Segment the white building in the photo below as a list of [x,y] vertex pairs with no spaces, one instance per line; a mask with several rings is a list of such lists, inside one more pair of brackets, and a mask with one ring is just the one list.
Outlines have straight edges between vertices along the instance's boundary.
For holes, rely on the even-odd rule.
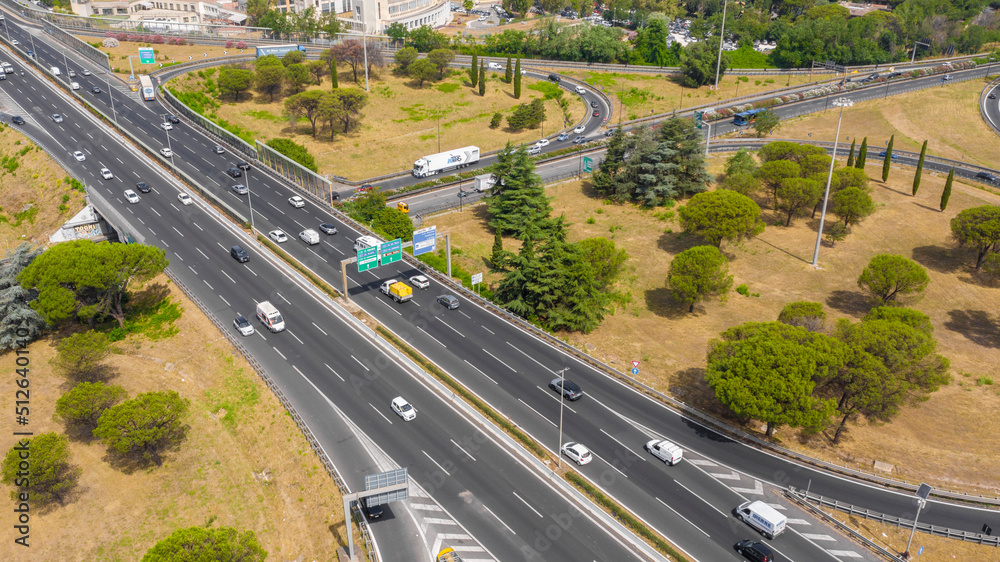
[[411,29],[426,25],[433,27],[440,27],[452,22],[452,14],[450,8],[450,0],[276,0],[275,9],[282,12],[298,13],[312,7],[316,9],[317,15],[331,12],[337,14],[353,31],[363,31],[367,33],[383,33],[390,24],[398,22]]
[[244,24],[246,15],[232,9],[225,8],[214,2],[161,0],[72,0],[71,6],[74,13],[81,16],[126,17],[130,20],[149,20],[160,22],[206,24]]

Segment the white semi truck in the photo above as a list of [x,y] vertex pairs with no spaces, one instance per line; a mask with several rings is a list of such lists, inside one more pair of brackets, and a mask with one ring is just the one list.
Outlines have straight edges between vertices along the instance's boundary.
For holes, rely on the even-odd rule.
[[474,145],[462,148],[422,157],[415,162],[412,172],[414,177],[421,178],[437,174],[443,171],[465,167],[471,164],[478,162],[480,158],[480,149]]

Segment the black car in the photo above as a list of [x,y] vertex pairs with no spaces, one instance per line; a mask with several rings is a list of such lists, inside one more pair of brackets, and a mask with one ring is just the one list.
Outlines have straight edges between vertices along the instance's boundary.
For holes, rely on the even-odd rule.
[[236,167],[232,167],[227,170],[227,172],[231,177],[236,178],[241,177],[242,173],[240,169]]
[[736,544],[734,548],[746,558],[755,562],[774,562],[774,557],[773,553],[767,545],[763,543],[745,539]]
[[[571,401],[579,400],[583,395],[582,389],[575,383],[569,380],[565,380],[562,388],[562,392],[565,398]],[[559,392],[561,380],[559,377],[549,382],[549,388],[557,392]]]
[[102,92],[101,88],[97,87],[93,87],[90,91],[94,94],[101,94]]
[[239,262],[242,263],[249,261],[249,255],[247,251],[238,245],[234,245],[231,249],[231,256]]
[[11,119],[12,124],[21,125],[25,124],[25,123],[24,119],[20,116],[13,116]]
[[243,170],[249,170],[251,166],[248,162],[244,161],[239,161],[236,166],[240,169]]
[[616,133],[617,129],[608,129],[604,134],[605,137],[610,137],[614,135]]
[[902,76],[902,72],[892,72],[888,74],[886,78],[889,79],[895,78],[901,76]]
[[997,177],[993,174],[989,172],[980,172],[976,174],[976,179],[978,179],[993,183],[997,182]]
[[989,99],[996,99],[996,97],[997,97],[995,93],[990,93],[988,96]]
[[136,184],[137,189],[141,192],[144,193],[149,193],[151,192],[151,188],[147,182],[141,181]]
[[334,224],[327,223],[323,223],[319,225],[319,229],[326,234],[330,235],[337,234],[337,229]]
[[548,80],[559,83],[561,79],[558,75],[554,74],[549,74],[548,76]]
[[384,510],[382,505],[368,505],[368,499],[367,498],[359,500],[362,510],[365,514],[367,519],[376,519],[380,518],[384,514]]
[[176,124],[180,123],[180,121],[178,117],[174,115],[167,115],[166,118],[170,123]]

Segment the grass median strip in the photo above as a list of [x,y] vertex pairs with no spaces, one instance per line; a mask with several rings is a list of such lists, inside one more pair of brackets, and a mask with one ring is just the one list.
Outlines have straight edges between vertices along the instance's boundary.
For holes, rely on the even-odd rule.
[[[461,396],[500,427],[543,460],[550,460],[549,452],[505,417],[493,409],[446,373],[384,327],[377,325],[375,330],[403,352],[424,369],[432,374]],[[679,561],[687,561],[670,544],[656,533],[644,525],[623,507],[605,495],[572,470],[567,470],[564,475],[565,479],[589,496],[594,501],[628,528],[647,541],[661,552]]]
[[342,295],[328,284],[282,250],[278,246],[262,235],[257,235],[257,240],[265,245],[274,253],[306,277],[318,288],[322,290],[332,298],[338,298]]

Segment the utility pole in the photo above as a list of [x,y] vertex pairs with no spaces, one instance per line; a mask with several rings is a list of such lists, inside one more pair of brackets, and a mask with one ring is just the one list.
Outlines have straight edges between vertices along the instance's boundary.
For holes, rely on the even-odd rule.
[[853,105],[852,101],[846,98],[839,98],[832,103],[841,108],[839,115],[834,147],[823,201],[822,211],[815,247],[813,259],[811,264],[814,268],[818,268],[818,257],[820,248],[828,202],[833,170],[836,157],[836,153],[844,108]]
[[713,90],[717,90],[721,64],[721,58],[724,41],[724,35],[726,12],[728,1],[724,0],[724,9],[722,18],[722,22],[720,34],[720,43],[718,55],[717,66],[715,78],[715,82],[712,88]]
[[560,376],[560,407],[559,430],[559,443],[557,451],[557,467],[561,467],[561,452],[562,444],[563,422],[563,413],[565,397],[565,391],[564,387],[565,381],[565,372],[569,370],[568,366],[557,372]]

